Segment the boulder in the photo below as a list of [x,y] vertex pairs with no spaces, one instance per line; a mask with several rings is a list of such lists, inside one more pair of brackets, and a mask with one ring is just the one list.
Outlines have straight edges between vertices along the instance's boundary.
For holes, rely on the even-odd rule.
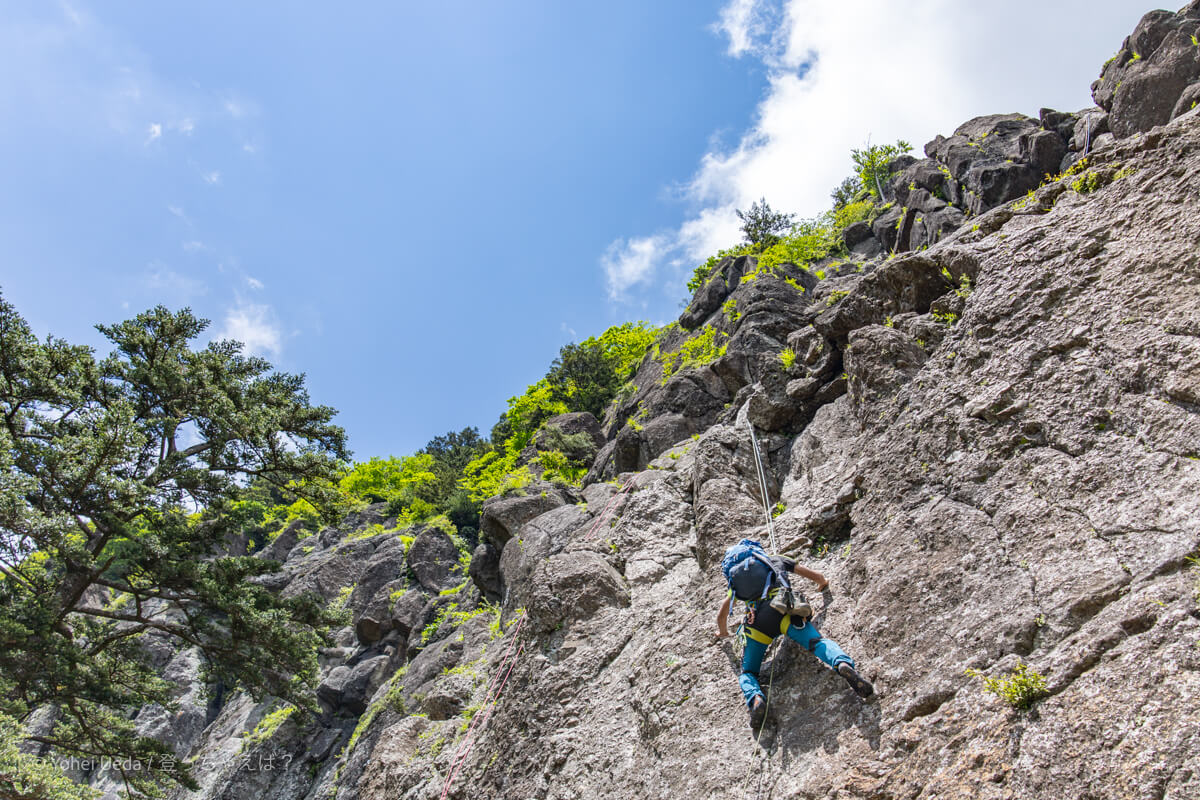
[[484,541],[477,546],[472,555],[469,570],[469,575],[483,596],[492,602],[498,602],[502,597],[502,587],[499,568],[500,560],[500,552],[491,541]]
[[550,631],[575,620],[590,618],[604,607],[627,607],[630,603],[630,590],[623,577],[598,553],[587,551],[576,551],[552,556],[539,564],[533,575],[528,609],[530,624],[543,631]]
[[511,538],[518,534],[522,525],[543,513],[568,502],[568,493],[559,485],[543,481],[535,481],[520,490],[518,495],[493,497],[484,502],[481,517],[481,532],[499,549]]
[[843,242],[848,250],[852,250],[857,246],[874,237],[870,223],[866,221],[858,221],[846,227],[843,232]]
[[407,561],[418,583],[424,588],[434,593],[457,586],[463,580],[458,563],[459,553],[453,540],[441,530],[430,527],[423,530],[416,536],[408,550]]
[[330,710],[343,709],[353,714],[362,714],[366,709],[368,699],[382,683],[387,673],[390,660],[389,656],[379,656],[361,662],[353,666],[337,666],[330,672],[317,688],[317,698]]
[[353,612],[364,612],[372,602],[383,587],[405,576],[406,559],[405,546],[397,534],[381,534],[367,540],[375,546],[358,578],[346,606]]
[[419,631],[429,620],[426,612],[430,610],[428,597],[418,590],[410,589],[397,599],[391,606],[389,619],[391,629],[398,632],[400,636],[406,639],[414,630]]
[[738,286],[741,276],[755,269],[757,258],[750,256],[726,257],[716,265],[709,277],[697,291],[687,309],[679,318],[679,324],[686,331],[696,330],[716,311],[720,308],[727,298]]
[[900,388],[912,378],[928,358],[926,354],[912,337],[898,330],[880,325],[870,325],[851,332],[845,352],[845,370],[848,375],[848,391],[856,416],[864,426],[890,418],[885,409],[881,408],[882,402],[892,400]]
[[1108,112],[1111,131],[1119,139],[1166,123],[1176,114],[1191,109],[1180,109],[1180,98],[1188,87],[1200,81],[1200,48],[1192,43],[1200,30],[1200,8],[1193,3],[1177,14],[1161,10],[1151,11],[1144,15],[1131,35],[1126,38],[1117,54],[1105,64],[1100,77],[1092,85],[1092,95],[1097,104]]

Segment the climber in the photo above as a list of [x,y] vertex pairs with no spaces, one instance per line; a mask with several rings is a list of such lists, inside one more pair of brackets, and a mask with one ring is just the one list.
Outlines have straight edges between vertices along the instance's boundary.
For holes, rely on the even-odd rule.
[[[767,704],[757,676],[768,646],[775,637],[782,633],[801,645],[844,678],[853,690],[863,699],[874,695],[874,687],[856,671],[854,661],[832,640],[822,637],[811,621],[811,608],[802,602],[797,603],[793,613],[785,614],[772,605],[772,601],[783,588],[778,584],[788,581],[787,573],[795,574],[814,582],[820,592],[828,588],[828,582],[822,574],[799,565],[792,559],[780,556],[767,556],[755,542],[745,540],[727,550],[725,564],[736,560],[749,561],[748,568],[726,572],[730,587],[717,615],[718,639],[729,637],[727,621],[735,597],[746,602],[747,610],[740,629],[744,644],[742,671],[739,682],[749,710],[751,726],[757,730],[765,719]],[[759,549],[752,560],[742,554],[748,543]],[[765,568],[757,564],[765,560],[771,562]]]

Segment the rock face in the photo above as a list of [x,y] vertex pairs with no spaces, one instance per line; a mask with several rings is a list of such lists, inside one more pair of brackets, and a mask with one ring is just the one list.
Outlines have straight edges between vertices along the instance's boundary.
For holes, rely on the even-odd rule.
[[1109,124],[1114,135],[1120,138],[1149,130],[1189,111],[1200,97],[1200,47],[1196,43],[1200,27],[1200,2],[1193,2],[1177,14],[1159,10],[1147,13],[1113,58],[1105,64],[1102,74],[1092,86],[1093,99],[1109,113]]
[[[262,741],[246,736],[272,708],[237,694],[205,717],[187,680],[199,667],[179,654],[160,654],[189,693],[174,746],[201,761],[202,797],[330,800],[401,798],[659,798],[740,796],[761,783],[760,796],[796,798],[1200,798],[1200,523],[1200,115],[1179,115],[1165,127],[1143,128],[1119,91],[1093,111],[979,118],[896,166],[898,238],[927,250],[826,268],[824,280],[793,266],[762,273],[753,258],[723,260],[658,347],[668,354],[709,327],[725,350],[706,364],[664,372],[661,360],[646,359],[633,382],[641,388],[613,406],[604,421],[560,420],[599,447],[582,490],[540,482],[487,502],[467,581],[453,540],[422,531],[406,550],[395,534],[359,538],[371,517],[290,544],[279,586],[346,602],[351,623],[322,655],[321,715],[293,715]],[[724,589],[718,566],[723,549],[743,536],[767,540],[770,514],[779,550],[827,576],[829,592],[808,591],[821,632],[847,649],[879,691],[869,703],[790,640],[776,646],[761,672],[772,702],[757,748],[737,686],[739,648],[711,636]],[[1197,17],[1194,4],[1179,15],[1148,14],[1129,43],[1149,62]],[[1026,709],[985,690],[984,677],[1009,682],[1020,664],[1046,679]],[[1079,157],[1087,149],[1087,169],[1039,187],[1053,163]],[[765,496],[749,434],[753,424],[763,460]]]

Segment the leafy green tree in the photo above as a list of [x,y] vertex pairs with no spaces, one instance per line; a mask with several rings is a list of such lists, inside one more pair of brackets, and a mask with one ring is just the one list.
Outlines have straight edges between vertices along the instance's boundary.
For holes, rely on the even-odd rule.
[[874,145],[869,144],[863,149],[853,149],[851,153],[860,185],[868,190],[875,198],[884,200],[884,186],[891,176],[887,166],[894,158],[912,151],[912,145],[903,140],[897,140],[896,144]]
[[593,337],[579,344],[569,343],[561,349],[545,378],[553,390],[553,396],[571,411],[587,411],[600,418],[620,383],[612,361],[607,356],[601,344]]
[[[311,687],[318,675],[316,653],[330,613],[312,596],[284,599],[251,579],[279,567],[263,559],[227,555],[225,544],[243,520],[227,513],[252,479],[286,488],[322,507],[336,492],[332,482],[347,454],[343,429],[330,424],[334,409],[310,404],[302,377],[275,372],[265,360],[243,356],[239,342],[217,341],[198,351],[188,346],[209,324],[186,309],[175,314],[160,306],[122,324],[97,328],[117,347],[113,355],[98,361],[90,349],[52,338],[39,342],[14,308],[0,297],[0,719],[26,727],[36,709],[54,721],[22,732],[23,739],[48,754],[133,760],[141,769],[120,771],[130,794],[153,794],[175,784],[195,786],[185,765],[166,772],[163,759],[173,755],[165,744],[137,734],[131,712],[149,703],[172,707],[171,686],[157,676],[140,641],[147,635],[166,637],[203,654],[205,682],[241,687],[255,696],[274,695],[299,706],[312,707]],[[8,773],[0,773],[0,797],[50,797],[43,790],[18,790]]]
[[659,329],[644,320],[613,326],[604,331],[598,339],[599,344],[619,380],[623,381],[633,376],[645,355],[654,344]]
[[440,465],[455,472],[460,472],[474,457],[487,448],[487,442],[480,436],[477,428],[469,427],[457,432],[452,432],[432,438],[419,452],[432,456],[436,465]]
[[491,450],[489,442],[480,436],[478,429],[472,427],[435,437],[419,452],[433,456],[432,472],[437,476],[435,483],[421,489],[429,494],[425,496],[444,514],[471,545],[475,544],[481,508],[480,504],[471,500],[469,492],[458,485],[465,468],[476,457]]
[[432,455],[420,453],[413,456],[399,458],[395,457],[383,458],[373,457],[366,462],[355,464],[338,482],[339,488],[354,497],[371,502],[392,502],[404,507],[416,499],[421,488],[436,481],[436,477],[432,470],[434,459]]
[[795,215],[775,212],[762,197],[759,201],[753,203],[748,211],[736,210],[735,213],[742,222],[741,229],[747,243],[761,249],[771,246],[791,228]]
[[860,178],[856,175],[845,178],[832,192],[830,196],[833,204],[833,210],[837,211],[854,202],[856,197],[862,190],[863,186]]

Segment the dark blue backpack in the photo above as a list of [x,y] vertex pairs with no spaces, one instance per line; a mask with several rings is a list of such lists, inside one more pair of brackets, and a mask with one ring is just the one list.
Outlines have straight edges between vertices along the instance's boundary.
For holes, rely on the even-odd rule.
[[786,589],[789,585],[786,578],[770,558],[760,543],[750,539],[743,539],[726,550],[721,566],[729,586],[738,600],[751,602],[765,599],[773,584]]

